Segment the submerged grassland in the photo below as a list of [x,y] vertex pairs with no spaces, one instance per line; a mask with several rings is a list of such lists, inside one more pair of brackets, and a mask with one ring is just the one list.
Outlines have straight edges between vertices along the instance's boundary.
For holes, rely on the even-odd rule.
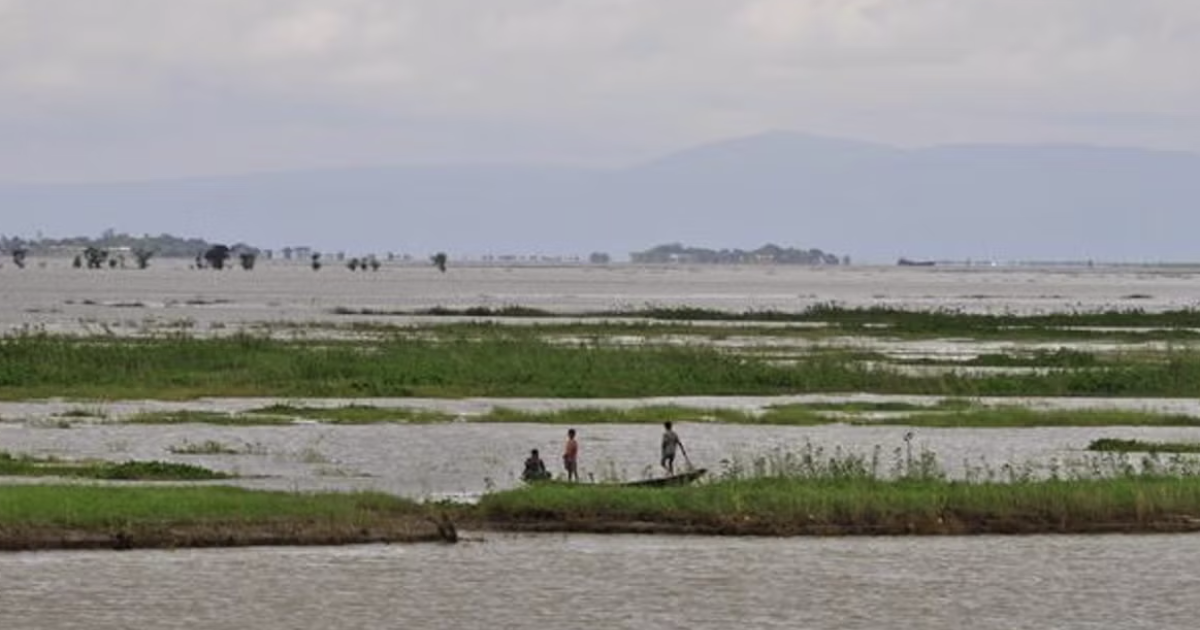
[[[298,334],[286,339],[269,330],[218,335],[75,336],[29,333],[0,337],[0,399],[189,400],[202,397],[327,398],[620,398],[871,393],[927,396],[931,402],[839,402],[780,405],[754,410],[657,405],[531,411],[497,406],[470,421],[570,424],[682,421],[784,425],[841,423],[974,428],[1048,426],[1200,426],[1198,418],[1141,411],[1036,409],[980,404],[980,397],[1200,397],[1200,311],[1110,312],[1021,316],[820,307],[797,313],[762,312],[732,313],[685,308],[564,315],[518,308],[379,312],[345,309],[337,315],[448,317],[445,324],[350,323],[354,335]],[[454,540],[454,523],[489,530],[703,533],[745,535],[933,534],[1152,531],[1200,531],[1200,464],[1191,444],[1096,440],[1092,458],[1064,467],[1036,470],[1016,464],[980,465],[951,480],[931,453],[913,453],[907,440],[890,459],[806,450],[748,462],[724,462],[701,483],[687,487],[643,488],[610,483],[544,483],[484,495],[477,505],[431,505],[375,494],[261,492],[225,487],[111,487],[107,485],[0,485],[0,549],[342,543]],[[163,424],[283,425],[299,421],[335,424],[453,422],[464,418],[441,412],[357,404],[328,407],[280,403],[235,413],[199,410],[149,411],[124,421]],[[110,479],[104,467],[0,455],[0,474]],[[262,453],[255,445],[186,440],[171,449],[177,455]],[[109,422],[105,414],[79,407],[56,421]],[[956,354],[930,353],[945,341]],[[137,473],[154,473],[155,463],[141,463]]]
[[0,451],[0,476],[41,477],[65,477],[104,480],[145,481],[196,481],[230,479],[232,475],[193,465],[159,461],[134,461],[118,462],[96,461],[74,461],[55,458],[40,458],[27,455],[17,455]]
[[[1017,339],[1200,340],[1200,310],[1186,309],[1152,312],[1136,308],[1040,314],[976,313],[950,309],[916,310],[885,307],[850,308],[827,302],[794,312],[765,310],[737,312],[691,307],[652,307],[636,309],[574,313],[565,313],[517,306],[396,310],[364,309],[345,307],[334,309],[333,315],[471,318],[493,321],[530,319],[562,322],[542,325],[547,331],[574,332],[590,329],[602,334],[639,331],[667,334],[692,331],[707,334],[724,335],[745,330],[761,334],[775,334],[782,330],[804,335],[852,334],[857,335],[919,338],[964,337],[979,339]],[[756,329],[753,324],[771,324]],[[732,329],[729,324],[743,324]]]
[[923,403],[896,401],[864,402],[803,402],[768,405],[762,408],[732,408],[650,404],[619,407],[601,405],[571,406],[554,409],[522,409],[498,404],[485,411],[460,414],[418,408],[356,404],[313,406],[279,403],[238,412],[220,412],[192,409],[143,411],[121,418],[102,421],[154,425],[203,424],[226,426],[284,426],[303,421],[331,425],[399,423],[404,424],[429,424],[467,421],[475,423],[521,423],[555,425],[634,424],[660,424],[667,421],[748,425],[813,426],[834,424],[979,429],[995,428],[1140,426],[1149,427],[1200,427],[1200,417],[1185,414],[1110,408],[1053,409],[1004,404],[988,406],[974,399],[945,398]]
[[949,367],[933,372],[907,370],[909,359],[882,360],[849,350],[790,351],[786,356],[756,346],[728,348],[702,344],[611,343],[611,337],[599,333],[562,340],[534,327],[482,325],[423,328],[418,334],[387,334],[368,339],[279,339],[242,332],[223,337],[88,338],[35,334],[0,338],[0,400],[58,397],[89,399],[190,399],[200,397],[533,397],[572,398],[701,395],[772,395],[858,392],[962,397],[981,396],[1131,396],[1200,397],[1200,350],[1182,346],[1127,354],[1111,353],[1092,361],[1072,355],[1025,358],[1037,369],[1009,371]]

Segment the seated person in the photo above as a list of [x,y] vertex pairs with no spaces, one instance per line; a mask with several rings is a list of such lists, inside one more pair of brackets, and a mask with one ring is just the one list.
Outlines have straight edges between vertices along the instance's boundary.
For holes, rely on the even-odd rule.
[[540,458],[539,453],[537,449],[532,449],[530,456],[525,461],[522,477],[523,481],[534,481],[550,479],[551,475],[547,470],[544,463]]

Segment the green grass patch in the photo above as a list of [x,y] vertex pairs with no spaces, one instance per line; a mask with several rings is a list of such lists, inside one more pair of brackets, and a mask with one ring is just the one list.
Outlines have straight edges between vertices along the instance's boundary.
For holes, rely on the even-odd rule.
[[693,323],[697,322],[795,324],[820,325],[844,332],[849,331],[866,336],[881,335],[915,337],[945,336],[949,335],[979,338],[1014,338],[1045,337],[1094,338],[1129,337],[1128,328],[1140,339],[1200,339],[1200,310],[1180,309],[1162,312],[1151,312],[1136,308],[1046,314],[976,313],[953,309],[927,310],[908,310],[891,307],[846,307],[833,303],[824,303],[796,312],[764,310],[738,312],[685,306],[644,308],[588,312],[551,312],[541,309],[513,306],[499,308],[473,307],[458,309],[438,307],[416,311],[337,308],[334,314],[515,318],[529,317],[547,319],[645,320],[650,322]]
[[790,403],[786,405],[771,406],[771,410],[800,409],[845,413],[878,413],[901,412],[916,412],[932,410],[965,410],[975,408],[978,404],[969,399],[953,398],[944,398],[930,404],[917,403],[902,401],[854,401],[814,402]]
[[[912,374],[865,364],[845,354],[827,353],[799,358],[786,364],[712,347],[613,345],[602,339],[556,343],[547,341],[535,330],[493,326],[476,328],[471,335],[418,338],[398,336],[377,340],[282,340],[243,334],[222,338],[169,337],[140,339],[82,338],[29,333],[0,339],[0,400],[63,397],[90,399],[189,399],[204,396],[304,398],[315,397],[466,397],[471,396],[585,398],[697,395],[772,395],[856,392],[964,397],[989,396],[1200,396],[1200,351],[1172,350],[1151,361],[1120,362],[1093,367],[1051,368],[1036,374]],[[261,416],[252,422],[262,424],[267,414],[242,414],[226,421],[233,425],[247,420],[240,416]],[[154,422],[202,420],[167,413]],[[347,422],[352,417],[375,412],[346,411]],[[213,416],[203,422],[225,421]]]
[[132,424],[163,425],[184,424],[203,424],[233,426],[254,425],[284,425],[293,423],[293,418],[281,415],[275,415],[219,412],[199,410],[176,410],[172,411],[150,411],[137,413],[129,417],[125,422]]
[[259,444],[252,444],[246,443],[239,446],[234,446],[215,440],[206,440],[202,442],[192,442],[186,440],[182,443],[168,447],[169,453],[180,455],[266,455],[266,448]]
[[1200,418],[1179,414],[1163,414],[1113,409],[1047,410],[1006,406],[957,412],[938,412],[918,413],[907,416],[866,421],[863,423],[896,425],[920,427],[958,428],[1076,427],[1133,426],[1185,427],[1200,426]]
[[645,489],[612,486],[547,484],[484,496],[478,509],[486,520],[499,523],[556,521],[563,524],[597,522],[653,522],[717,532],[788,533],[962,533],[984,531],[1089,531],[1092,527],[1119,524],[1135,529],[1153,522],[1173,521],[1183,515],[1200,518],[1200,478],[1166,478],[1142,477],[1095,480],[1052,480],[1018,483],[974,483],[947,481],[812,480],[775,478],[724,481],[692,487]]
[[335,407],[314,407],[283,404],[275,404],[247,411],[251,416],[264,415],[271,417],[285,417],[311,419],[331,424],[352,424],[397,423],[419,424],[449,422],[456,419],[455,415],[437,411],[397,407],[380,407],[365,405],[347,405]]
[[154,461],[130,461],[119,463],[99,461],[68,461],[51,458],[37,458],[0,452],[0,475],[7,476],[40,477],[69,477],[110,480],[171,481],[229,479],[231,475],[188,464]]
[[713,408],[707,409],[670,405],[655,405],[626,408],[598,407],[583,407],[544,411],[534,411],[497,407],[482,415],[472,418],[475,422],[515,422],[577,425],[615,423],[626,424],[656,424],[668,421],[679,422],[690,421],[697,422],[754,423],[754,414],[737,410]]
[[1112,438],[1102,438],[1093,441],[1088,445],[1087,450],[1105,452],[1120,452],[1124,453],[1133,452],[1156,453],[1200,453],[1200,443],[1190,442],[1150,442],[1139,440],[1131,440]]
[[949,479],[934,452],[914,448],[911,433],[901,446],[888,453],[878,446],[867,454],[825,449],[811,444],[798,451],[777,450],[743,461],[725,461],[709,482],[683,487],[641,488],[614,484],[535,484],[484,496],[478,506],[482,519],[501,524],[556,523],[552,528],[604,530],[603,523],[654,523],[685,531],[773,534],[820,533],[931,533],[1085,531],[1144,530],[1152,524],[1173,524],[1195,529],[1200,515],[1200,462],[1177,455],[1167,460],[1152,454],[1136,460],[1113,452],[1042,468],[1006,465],[996,469],[973,468],[964,479]]
[[1030,352],[1018,350],[1011,353],[988,353],[966,360],[951,360],[921,359],[902,361],[897,363],[912,365],[941,365],[969,367],[1020,367],[1043,368],[1087,368],[1100,366],[1103,362],[1099,354],[1066,348],[1060,348],[1053,350],[1038,349]]
[[296,519],[312,521],[365,521],[382,514],[413,514],[424,509],[411,501],[377,493],[294,493],[255,491],[223,486],[186,487],[129,487],[54,485],[0,485],[0,525],[79,527],[110,527],[127,525],[133,522],[172,523],[182,524],[212,522],[246,523]]

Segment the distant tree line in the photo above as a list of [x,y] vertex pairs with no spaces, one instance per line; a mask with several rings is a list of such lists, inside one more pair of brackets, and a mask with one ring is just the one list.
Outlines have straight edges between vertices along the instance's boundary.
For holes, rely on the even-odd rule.
[[[199,253],[207,252],[214,244],[199,238],[184,238],[166,234],[134,236],[109,229],[104,231],[99,237],[80,236],[55,239],[51,238],[29,239],[0,236],[0,251],[11,252],[23,250],[30,256],[41,256],[69,254],[73,255],[91,248],[107,251],[151,252],[158,257],[193,258]],[[229,248],[236,251],[259,251],[258,248],[242,243],[237,243]]]
[[712,249],[686,246],[678,243],[660,245],[645,251],[631,253],[631,262],[636,263],[679,263],[702,264],[782,264],[805,265],[830,265],[849,264],[849,257],[843,257],[817,249],[784,248],[773,244],[768,244],[754,250],[728,249]]

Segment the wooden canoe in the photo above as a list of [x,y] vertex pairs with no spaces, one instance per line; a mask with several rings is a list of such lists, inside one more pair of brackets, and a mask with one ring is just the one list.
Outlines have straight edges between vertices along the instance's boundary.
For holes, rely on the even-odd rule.
[[706,469],[700,468],[694,470],[663,477],[646,479],[622,483],[620,485],[628,487],[660,487],[684,485],[694,482],[706,473]]

